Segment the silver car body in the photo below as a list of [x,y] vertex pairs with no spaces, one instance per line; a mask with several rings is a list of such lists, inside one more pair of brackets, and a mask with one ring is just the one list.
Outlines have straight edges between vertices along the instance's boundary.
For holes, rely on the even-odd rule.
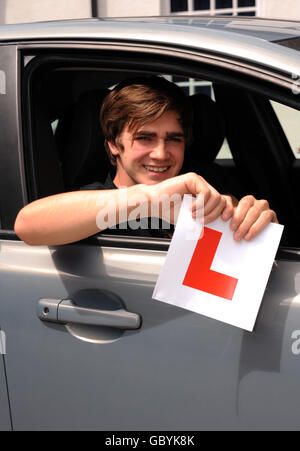
[[[20,208],[28,202],[28,182],[24,161],[21,71],[41,48],[55,53],[58,49],[109,50],[129,49],[132,53],[146,51],[153,55],[178,55],[187,61],[197,60],[213,67],[226,67],[234,73],[247,72],[254,79],[270,80],[274,85],[289,90],[293,83],[292,75],[300,76],[299,51],[272,42],[300,37],[300,23],[238,18],[177,18],[170,18],[69,21],[2,26],[0,30],[0,70],[4,76],[4,86],[0,98],[0,175],[2,228],[0,238],[0,328],[6,338],[6,352],[0,361],[0,429],[31,430],[208,430],[299,429],[300,394],[299,389],[300,357],[297,353],[297,332],[300,328],[300,249],[281,249],[272,270],[254,332],[250,333],[173,306],[151,300],[154,286],[166,256],[169,241],[122,237],[98,237],[95,242],[82,242],[64,246],[30,247],[19,240],[13,232],[13,222]],[[57,314],[57,304],[67,299],[86,311],[89,316],[97,315],[97,310],[120,313],[128,324],[128,312],[137,314],[143,321],[138,330],[103,322],[101,326],[87,324],[43,322],[39,317],[53,308]]]

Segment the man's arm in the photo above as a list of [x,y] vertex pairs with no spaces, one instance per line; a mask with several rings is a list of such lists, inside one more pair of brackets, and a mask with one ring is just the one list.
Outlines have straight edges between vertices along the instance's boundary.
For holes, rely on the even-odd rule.
[[[226,221],[232,217],[231,228],[235,231],[234,238],[238,240],[242,238],[251,239],[259,233],[269,222],[277,220],[276,215],[269,207],[267,201],[259,201],[251,196],[244,197],[236,207],[236,201],[233,197],[222,195],[218,192],[200,176],[194,173],[188,173],[164,181],[154,185],[137,185],[119,190],[83,191],[59,194],[35,201],[25,207],[19,212],[15,224],[15,232],[26,243],[32,245],[57,245],[75,242],[91,236],[108,227],[128,220],[130,213],[138,206],[142,206],[146,216],[151,216],[151,202],[156,202],[163,195],[171,196],[177,193],[182,198],[184,194],[203,195],[204,201],[204,220],[206,224],[213,221],[220,216]],[[99,226],[98,217],[112,217],[114,222],[110,222],[104,227]],[[203,206],[196,198],[192,206],[192,215],[196,217],[197,209]]]
[[[93,235],[101,231],[97,224],[97,216],[101,211],[106,215],[117,218],[115,223],[118,223],[120,213],[127,205],[121,203],[122,197],[118,196],[119,190],[99,190],[95,191],[81,191],[64,193],[51,196],[32,202],[23,208],[19,213],[16,219],[14,228],[17,235],[26,243],[30,245],[57,245],[70,243],[78,241]],[[137,185],[127,189],[127,198],[136,200],[140,197],[145,199],[145,190],[143,185]],[[128,206],[128,214],[133,207]]]
[[[169,195],[178,194],[182,197],[186,194],[203,194],[206,205],[206,212],[210,214],[211,221],[215,219],[223,212],[226,203],[223,197],[201,177],[195,174],[184,174],[154,185],[136,185],[125,189],[70,192],[47,197],[33,202],[24,207],[17,216],[15,224],[15,232],[24,242],[30,245],[56,245],[65,244],[81,240],[97,233],[105,228],[98,225],[106,222],[98,220],[100,216],[103,220],[107,217],[115,218],[114,222],[110,222],[107,227],[126,221],[133,209],[144,203],[143,209],[149,217],[151,213],[151,202],[156,202],[161,195]],[[228,214],[232,214],[230,205]]]

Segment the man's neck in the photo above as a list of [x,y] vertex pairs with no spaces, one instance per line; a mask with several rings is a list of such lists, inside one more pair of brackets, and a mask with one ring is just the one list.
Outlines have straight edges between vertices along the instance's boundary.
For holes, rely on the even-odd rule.
[[119,168],[118,166],[117,171],[115,177],[113,181],[114,185],[118,188],[123,187],[130,187],[136,185],[136,184],[132,178],[125,172],[123,168]]

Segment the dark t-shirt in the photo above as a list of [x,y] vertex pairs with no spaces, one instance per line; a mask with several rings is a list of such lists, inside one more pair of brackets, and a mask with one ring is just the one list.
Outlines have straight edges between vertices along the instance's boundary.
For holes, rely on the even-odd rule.
[[[104,229],[103,233],[136,236],[164,238],[171,238],[174,231],[174,225],[165,222],[158,218],[143,218],[140,220],[135,222],[135,224],[139,223],[141,226],[136,229],[130,228],[130,223],[120,224],[108,229]],[[234,184],[234,180],[229,179],[223,168],[215,164],[210,165],[202,165],[200,175],[218,191],[223,194],[230,194],[236,195],[236,187]],[[97,181],[88,185],[81,187],[80,190],[104,190],[117,189],[113,182],[110,174],[109,173],[104,183],[99,182]],[[189,167],[185,166],[181,169],[181,174],[194,171],[191,163]]]
[[[104,230],[103,233],[116,234],[120,235],[141,236],[146,237],[167,238],[171,238],[174,231],[174,225],[168,223],[158,218],[142,218],[142,219],[134,221],[134,229],[131,222],[120,224],[118,224],[115,226]],[[81,187],[80,190],[106,190],[117,189],[113,182],[110,174],[109,173],[104,183],[98,182],[98,181],[88,185]],[[135,227],[138,225],[138,228]]]

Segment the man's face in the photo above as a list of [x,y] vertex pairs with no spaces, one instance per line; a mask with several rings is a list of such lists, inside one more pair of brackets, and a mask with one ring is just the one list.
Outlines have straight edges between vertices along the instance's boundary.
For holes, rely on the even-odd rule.
[[179,120],[179,114],[172,110],[165,113],[158,119],[143,126],[136,132],[135,136],[125,127],[120,137],[124,150],[120,150],[115,144],[109,143],[110,148],[113,155],[117,156],[117,172],[114,181],[117,187],[124,186],[132,186],[136,184],[143,184],[152,185],[178,175],[183,163],[185,146],[183,129]]

